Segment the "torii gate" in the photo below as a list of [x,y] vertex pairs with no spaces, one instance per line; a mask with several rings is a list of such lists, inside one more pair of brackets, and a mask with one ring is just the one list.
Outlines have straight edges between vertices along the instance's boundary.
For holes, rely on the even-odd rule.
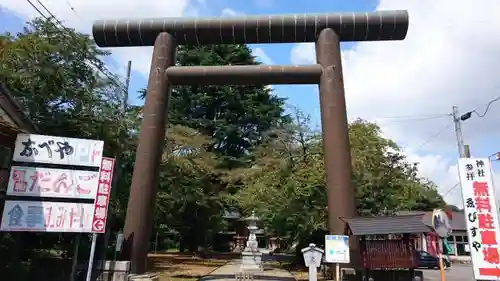
[[[379,11],[370,13],[343,13],[261,16],[220,18],[176,18],[129,20],[106,20],[94,22],[93,34],[96,44],[101,47],[154,46],[153,54],[133,175],[124,231],[124,257],[131,260],[131,272],[140,274],[146,271],[148,244],[151,232],[153,208],[159,179],[159,166],[163,149],[170,89],[172,85],[226,85],[319,84],[319,90],[327,193],[328,197],[328,222],[330,234],[344,234],[345,224],[338,217],[356,217],[355,196],[351,181],[352,172],[341,61],[340,41],[367,41],[402,40],[406,37],[409,19],[407,11]],[[270,66],[266,65],[238,66],[175,66],[176,46],[183,45],[281,43],[295,43],[299,42],[316,42],[317,64],[302,66]]]

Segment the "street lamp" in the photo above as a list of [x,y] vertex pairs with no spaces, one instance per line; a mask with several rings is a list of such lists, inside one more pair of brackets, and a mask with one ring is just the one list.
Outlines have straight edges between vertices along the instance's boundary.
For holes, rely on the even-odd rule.
[[468,112],[464,114],[461,115],[460,118],[461,121],[465,121],[470,118],[471,118],[472,112],[471,110],[470,112]]

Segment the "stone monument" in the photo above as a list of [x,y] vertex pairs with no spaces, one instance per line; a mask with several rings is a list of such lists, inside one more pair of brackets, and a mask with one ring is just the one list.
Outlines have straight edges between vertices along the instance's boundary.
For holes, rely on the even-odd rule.
[[263,270],[262,261],[262,254],[258,248],[258,242],[256,238],[256,233],[259,229],[257,223],[259,220],[258,216],[257,218],[254,211],[253,211],[250,217],[245,218],[248,224],[247,228],[249,231],[249,236],[244,250],[242,253],[242,260],[241,269],[245,271],[246,270]]

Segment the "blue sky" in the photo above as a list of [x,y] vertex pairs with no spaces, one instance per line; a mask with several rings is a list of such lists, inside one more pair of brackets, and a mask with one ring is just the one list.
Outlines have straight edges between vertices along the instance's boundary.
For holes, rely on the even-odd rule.
[[[497,96],[500,82],[496,77],[500,67],[495,61],[500,60],[500,40],[494,40],[482,34],[498,34],[500,30],[500,3],[480,6],[471,4],[465,0],[376,0],[325,1],[321,0],[300,1],[296,0],[191,0],[187,6],[183,4],[186,0],[129,0],[126,5],[116,0],[103,0],[99,3],[86,0],[45,0],[45,4],[62,20],[72,27],[89,30],[94,19],[139,16],[165,16],[170,12],[187,16],[219,16],[229,12],[246,15],[373,11],[377,9],[407,9],[410,14],[410,27],[407,39],[400,42],[343,44],[344,59],[343,63],[347,97],[350,117],[360,117],[370,120],[380,120],[385,134],[398,142],[413,161],[421,162],[422,173],[440,185],[440,191],[445,192],[458,181],[455,167],[457,151],[453,126],[446,127],[451,121],[451,117],[408,120],[408,116],[425,116],[450,113],[452,105],[457,105],[462,112],[475,109],[481,112],[488,101]],[[471,145],[473,156],[486,157],[499,150],[500,134],[497,127],[500,120],[494,104],[485,118],[474,116],[463,124],[465,142]],[[298,107],[312,117],[312,125],[319,128],[319,104],[316,86],[275,86],[275,94],[288,99],[288,103]],[[118,55],[106,60],[110,69],[124,74],[127,60],[131,58],[133,65],[130,92],[130,103],[140,103],[135,93],[146,85],[144,65],[150,59],[132,52],[122,53],[122,49],[114,51]],[[21,30],[25,20],[35,14],[33,8],[22,4],[23,0],[2,0],[0,7],[0,32]],[[251,45],[257,55],[259,47],[265,54],[258,59],[276,64],[291,64],[293,52],[301,47],[295,44]],[[301,51],[309,64],[314,55],[310,49],[304,47]],[[78,14],[71,12],[69,2]],[[10,8],[1,10],[1,5]],[[484,33],[476,32],[480,27]],[[456,15],[466,15],[464,19]]]
[[[260,1],[254,2],[254,5],[250,5],[245,1],[233,1],[222,0],[211,3],[210,9],[204,9],[202,16],[219,16],[223,10],[229,8],[240,13],[251,14],[271,14],[294,13],[323,13],[333,11],[338,12],[373,11],[379,2],[368,0],[334,1],[316,1],[314,5],[306,5],[301,1],[284,1],[286,0]],[[318,98],[314,91],[317,86],[301,85],[295,86],[275,86],[276,94],[282,97],[287,98],[290,105],[297,106],[306,113],[311,115],[313,119],[313,126],[319,126],[319,115]],[[251,45],[252,49],[258,47],[263,48],[266,54],[272,59],[275,64],[290,64],[290,54],[293,44],[263,44],[261,45]],[[25,21],[9,11],[0,7],[0,32],[8,31],[14,33],[22,30]],[[130,103],[137,104],[143,103],[133,94],[147,85],[147,77],[136,71],[132,71],[130,87]],[[119,68],[124,69],[126,65],[120,65],[115,61],[106,59],[110,68]],[[343,43],[342,48],[350,48],[355,44],[349,43]]]

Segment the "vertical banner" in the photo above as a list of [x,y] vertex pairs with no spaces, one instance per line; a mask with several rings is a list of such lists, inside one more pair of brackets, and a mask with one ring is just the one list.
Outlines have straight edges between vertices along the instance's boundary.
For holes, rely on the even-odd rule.
[[473,266],[474,278],[477,280],[500,280],[500,254],[499,249],[500,235],[500,229],[493,182],[492,177],[491,162],[486,158],[460,158],[458,163],[465,217],[467,226],[471,258]]
[[97,233],[104,233],[105,231],[108,209],[109,200],[112,180],[113,172],[115,163],[115,159],[103,157],[102,162],[100,167],[98,185],[96,196],[94,203],[94,211],[92,225],[92,232]]

